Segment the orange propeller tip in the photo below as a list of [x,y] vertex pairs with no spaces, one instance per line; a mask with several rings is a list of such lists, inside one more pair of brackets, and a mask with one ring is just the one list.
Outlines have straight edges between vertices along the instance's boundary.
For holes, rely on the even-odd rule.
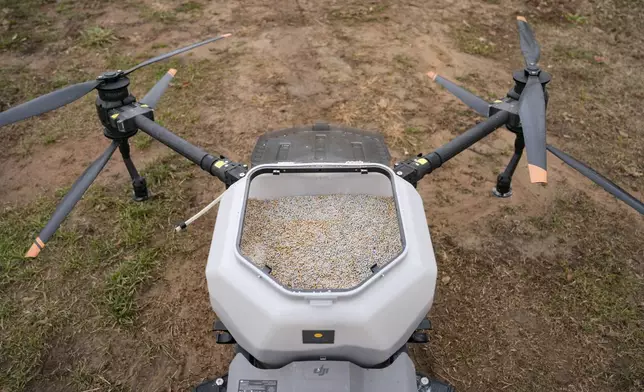
[[169,69],[167,73],[171,75],[173,78],[176,75],[177,71],[176,69],[172,68],[170,69]]
[[547,171],[544,169],[535,165],[533,165],[529,164],[528,166],[531,183],[547,183]]
[[225,33],[227,34],[223,34],[222,37],[229,37],[233,34],[231,33]]
[[41,250],[41,248],[34,242],[28,251],[25,255],[26,258],[33,258],[37,257]]
[[435,72],[431,71],[427,73],[427,76],[433,80],[435,80],[438,75]]
[[522,21],[527,23],[527,21],[525,17],[523,16],[518,16],[515,18],[519,21]]

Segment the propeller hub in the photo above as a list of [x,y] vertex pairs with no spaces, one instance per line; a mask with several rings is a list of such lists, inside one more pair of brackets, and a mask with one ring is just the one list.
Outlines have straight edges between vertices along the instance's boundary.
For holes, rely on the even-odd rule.
[[99,75],[97,79],[103,81],[107,82],[111,82],[119,79],[123,74],[124,73],[120,70],[116,70],[118,71],[109,71],[102,73],[104,74]]
[[530,64],[525,68],[525,72],[527,76],[539,76],[541,72],[541,69],[535,64]]

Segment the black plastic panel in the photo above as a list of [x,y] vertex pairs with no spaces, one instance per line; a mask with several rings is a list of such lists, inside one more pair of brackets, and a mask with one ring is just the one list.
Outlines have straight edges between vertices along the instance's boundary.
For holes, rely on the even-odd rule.
[[310,163],[323,162],[340,163],[350,161],[361,161],[367,163],[378,163],[389,166],[391,157],[382,135],[375,132],[366,131],[326,124],[316,124],[312,126],[292,128],[269,132],[259,138],[251,156],[251,166],[270,163],[287,162]]
[[335,331],[333,330],[303,330],[302,333],[303,344],[334,344]]

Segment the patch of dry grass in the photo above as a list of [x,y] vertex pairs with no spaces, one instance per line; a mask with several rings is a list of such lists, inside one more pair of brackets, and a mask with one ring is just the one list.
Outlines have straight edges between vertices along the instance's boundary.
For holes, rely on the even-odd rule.
[[[514,21],[515,10],[528,16],[543,47],[543,63],[554,76],[549,109],[549,139],[631,189],[642,191],[641,107],[644,80],[628,66],[642,61],[643,52],[639,3],[616,0],[593,1],[586,10],[580,2],[490,0],[474,13],[450,14],[451,3],[437,2],[435,12],[409,3],[319,3],[323,18],[312,18],[310,9],[264,15],[250,4],[221,11],[202,1],[171,5],[155,3],[151,13],[143,13],[147,2],[126,5],[129,12],[142,12],[151,31],[192,31],[201,16],[201,32],[213,27],[211,18],[219,18],[240,33],[239,45],[217,52],[216,59],[194,60],[187,56],[148,67],[132,75],[132,92],[140,98],[172,66],[179,72],[155,113],[158,121],[179,134],[216,151],[224,145],[241,155],[260,129],[323,114],[326,120],[383,131],[391,149],[411,154],[436,147],[437,135],[458,134],[479,118],[462,105],[431,93],[438,90],[420,72],[425,63],[394,37],[425,34],[424,29],[438,20],[454,33],[455,48],[505,67],[522,65]],[[183,388],[227,364],[227,358],[204,343],[210,316],[201,267],[183,285],[177,276],[162,280],[163,274],[186,272],[177,261],[205,257],[208,231],[193,239],[170,236],[171,222],[200,199],[203,182],[190,179],[195,171],[180,158],[158,161],[145,172],[155,199],[141,205],[131,202],[128,181],[109,188],[93,187],[37,261],[25,261],[21,256],[60,198],[43,200],[0,214],[0,390],[140,390],[142,384],[161,379],[158,390]],[[435,326],[430,347],[413,348],[418,367],[453,382],[462,390],[556,390],[637,391],[642,389],[644,354],[641,220],[585,197],[572,178],[548,208],[531,210],[526,204],[496,209],[481,218],[471,217],[466,229],[451,231],[452,217],[431,227],[439,266],[438,292],[431,316]],[[75,82],[92,79],[100,67],[124,69],[174,46],[128,35],[127,51],[107,43],[105,59],[92,57],[97,50],[78,46],[81,30],[103,23],[89,16],[102,13],[96,2],[31,0],[23,2],[0,1],[8,22],[0,32],[0,48],[11,57],[31,53],[53,60],[40,68],[5,66],[0,71],[0,109]],[[92,94],[76,104],[40,118],[5,128],[7,153],[29,153],[34,145],[55,149],[63,139],[97,131]],[[428,216],[435,209],[458,210],[456,195],[484,198],[453,179],[455,174],[473,183],[486,183],[491,156],[475,156],[461,172],[445,167],[433,180],[436,198],[428,199]],[[323,52],[346,61],[351,80],[333,81],[324,92],[335,99],[322,110],[318,96],[303,98],[290,95],[286,73],[296,69],[304,85],[309,71],[322,75],[329,70],[315,61]],[[331,46],[311,39],[297,52],[276,61],[246,44],[254,40],[270,47],[287,26],[332,35]],[[486,98],[499,89],[471,69],[458,81]],[[392,32],[392,45],[375,44],[359,34],[370,30]],[[202,362],[204,369],[174,377],[175,368],[192,372],[191,362]],[[137,149],[146,149],[150,139],[139,135],[132,142]],[[293,110],[294,117],[272,121],[276,114]],[[264,85],[248,76],[251,71],[267,77]],[[412,15],[408,24],[398,24],[397,15]],[[270,117],[251,117],[254,110],[270,113]],[[385,73],[372,72],[377,64],[388,68]],[[311,69],[292,65],[304,59]],[[201,350],[198,361],[186,351]],[[151,373],[131,376],[143,367]],[[195,317],[197,327],[185,327]],[[482,204],[471,204],[473,214]],[[243,68],[250,58],[253,68]]]
[[490,39],[487,35],[481,33],[479,29],[470,25],[455,29],[452,33],[452,37],[460,51],[465,53],[487,57],[491,57],[497,50],[497,45],[493,42]]
[[390,5],[385,2],[366,2],[366,4],[354,3],[348,3],[339,8],[331,10],[327,15],[329,19],[333,21],[352,22],[375,22],[387,20],[388,18],[386,13]]
[[[72,324],[80,328],[72,333],[87,332],[101,324],[115,322],[121,325],[133,325],[137,315],[136,295],[158,267],[169,255],[180,250],[183,242],[190,241],[189,237],[176,238],[167,222],[169,217],[176,216],[185,204],[187,194],[178,185],[191,177],[192,165],[177,157],[156,161],[143,172],[155,197],[144,203],[137,203],[128,198],[129,185],[122,185],[115,191],[95,185],[52,239],[38,259],[31,260],[21,257],[33,237],[44,225],[54,208],[54,200],[42,200],[22,208],[3,211],[0,217],[0,338],[3,343],[0,347],[0,381],[3,391],[22,390],[38,374],[37,370],[47,356],[52,342],[72,332],[67,329]],[[88,319],[94,320],[88,324],[81,321]]]
[[97,26],[84,30],[81,34],[81,42],[83,46],[96,48],[99,47],[104,47],[109,45],[117,41],[118,39],[114,34],[112,30],[104,28]]
[[[431,361],[418,360],[420,365],[451,381],[461,390],[482,390],[492,385],[505,386],[513,390],[563,390],[571,385],[598,390],[640,391],[644,384],[644,336],[641,332],[644,319],[644,282],[642,278],[642,225],[633,214],[607,211],[579,191],[560,193],[544,215],[527,216],[525,211],[510,209],[472,224],[479,228],[475,245],[461,237],[461,233],[433,231],[440,272],[437,300],[432,311],[435,331]],[[463,373],[471,374],[466,380],[456,375]]]

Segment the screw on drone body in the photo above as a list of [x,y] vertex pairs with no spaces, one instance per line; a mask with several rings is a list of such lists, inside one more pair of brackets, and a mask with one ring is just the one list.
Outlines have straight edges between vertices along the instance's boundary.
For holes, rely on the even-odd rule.
[[430,382],[428,378],[426,377],[421,377],[420,381],[423,386],[427,386],[429,383]]
[[403,174],[403,172],[402,171],[398,171],[395,173],[399,176],[402,176]]
[[222,378],[218,378],[215,380],[215,384],[218,386],[223,386],[224,384],[224,379]]
[[239,175],[240,177],[244,177],[245,175],[245,173],[240,173]]

